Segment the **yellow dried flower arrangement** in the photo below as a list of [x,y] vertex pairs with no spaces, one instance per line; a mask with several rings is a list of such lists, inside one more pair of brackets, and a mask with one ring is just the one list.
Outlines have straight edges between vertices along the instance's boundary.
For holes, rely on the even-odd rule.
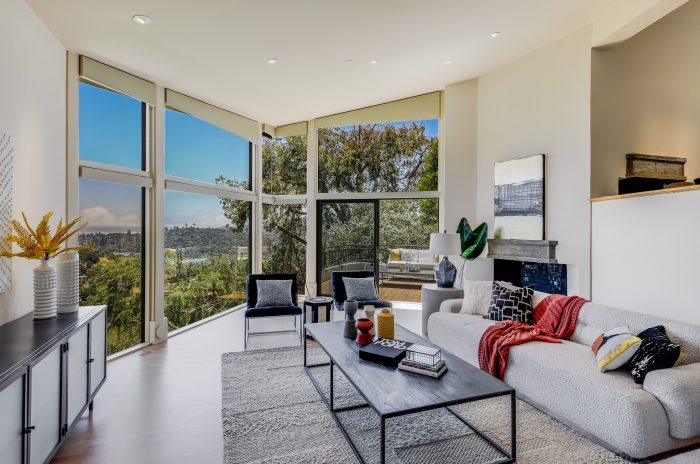
[[84,246],[62,248],[60,247],[87,224],[74,228],[78,224],[80,217],[63,226],[63,219],[59,220],[55,233],[52,234],[49,222],[54,213],[49,210],[34,230],[29,224],[26,215],[22,212],[24,226],[17,220],[12,220],[13,233],[4,238],[11,244],[15,242],[22,251],[17,253],[10,251],[0,252],[1,257],[20,257],[39,260],[53,258],[64,252],[84,249]]

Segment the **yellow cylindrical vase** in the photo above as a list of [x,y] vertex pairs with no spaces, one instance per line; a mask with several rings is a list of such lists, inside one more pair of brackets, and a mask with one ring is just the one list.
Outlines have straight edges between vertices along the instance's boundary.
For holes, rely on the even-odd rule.
[[390,308],[383,308],[377,317],[377,334],[379,338],[394,339],[394,316]]

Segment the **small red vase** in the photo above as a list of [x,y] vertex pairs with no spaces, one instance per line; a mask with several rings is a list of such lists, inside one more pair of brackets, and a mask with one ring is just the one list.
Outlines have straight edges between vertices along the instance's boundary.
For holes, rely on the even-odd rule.
[[356,339],[356,343],[359,345],[364,346],[372,343],[373,339],[372,335],[369,332],[372,328],[374,324],[370,319],[366,318],[361,318],[356,321],[355,327],[359,330]]

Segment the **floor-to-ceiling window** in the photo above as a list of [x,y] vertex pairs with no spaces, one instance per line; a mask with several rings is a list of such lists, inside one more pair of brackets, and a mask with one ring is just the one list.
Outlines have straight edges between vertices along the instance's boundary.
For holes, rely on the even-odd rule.
[[284,136],[266,138],[263,143],[262,152],[262,185],[263,193],[273,196],[272,204],[263,204],[262,215],[262,270],[266,273],[297,273],[299,291],[304,293],[306,280],[306,253],[307,243],[306,234],[307,212],[306,205],[307,177],[307,140],[305,123],[292,126],[291,134]]
[[251,165],[253,154],[253,143],[228,130],[186,113],[186,108],[168,107],[165,111],[165,172],[166,176],[164,240],[164,296],[165,312],[170,330],[175,330],[239,305],[246,300],[246,277],[251,268],[251,222],[252,204],[249,198],[243,199],[240,192],[252,190]]
[[147,172],[147,104],[124,94],[104,88],[93,83],[81,82],[79,86],[79,154],[82,175],[79,184],[79,208],[82,221],[88,225],[79,233],[79,243],[91,247],[80,252],[80,287],[81,305],[106,304],[108,321],[107,342],[109,354],[120,351],[143,341],[145,319],[144,296],[146,236],[145,221],[145,203],[149,190],[142,174]]
[[318,192],[331,198],[319,202],[319,232],[317,258],[322,293],[328,294],[330,274],[333,270],[370,269],[375,271],[381,297],[392,300],[419,301],[421,284],[432,279],[432,270],[435,260],[428,250],[430,233],[438,231],[438,201],[434,194],[438,189],[437,181],[438,161],[437,119],[327,127],[318,128]]

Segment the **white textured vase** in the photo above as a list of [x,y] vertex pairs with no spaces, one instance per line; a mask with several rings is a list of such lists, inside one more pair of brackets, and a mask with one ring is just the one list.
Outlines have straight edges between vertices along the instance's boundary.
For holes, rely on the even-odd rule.
[[57,309],[58,313],[69,313],[78,311],[79,307],[79,254],[75,251],[70,251],[60,255],[57,260]]
[[34,269],[34,319],[47,319],[56,317],[57,313],[57,276],[56,269],[51,264],[49,259],[44,259],[39,266]]

